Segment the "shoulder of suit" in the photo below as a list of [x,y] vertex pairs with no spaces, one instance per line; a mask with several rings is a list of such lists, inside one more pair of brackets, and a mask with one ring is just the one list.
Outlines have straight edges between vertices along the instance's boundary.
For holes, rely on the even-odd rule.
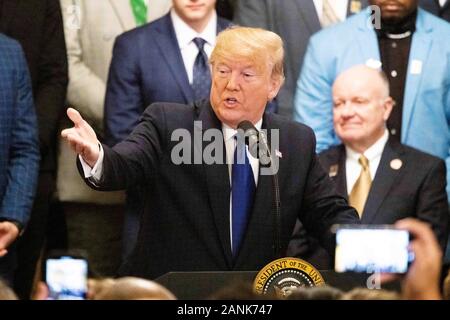
[[[347,39],[353,41],[355,40],[350,37],[343,38],[341,37],[336,37],[337,34],[344,34],[353,33],[353,31],[357,30],[358,26],[365,22],[368,18],[366,10],[362,10],[362,11],[349,17],[344,21],[338,23],[332,26],[325,28],[323,28],[312,36],[310,40],[319,42],[324,41],[323,38],[332,39],[336,39],[340,41]],[[326,41],[324,44],[327,45]]]
[[443,162],[443,160],[438,157],[435,156],[428,153],[406,145],[403,144],[401,145],[403,157],[408,157],[408,161],[412,161],[417,163],[423,166],[431,165],[432,166],[439,162]]
[[[22,47],[19,42],[5,35],[0,33],[0,56],[2,57],[6,57],[10,63],[12,61],[16,61],[20,60],[16,57],[20,56],[23,51]],[[7,66],[2,66],[5,67],[9,67]]]
[[343,145],[341,144],[339,145],[331,146],[331,147],[325,150],[318,154],[318,156],[322,162],[323,161],[333,163],[337,161],[343,151],[345,150]]
[[217,18],[218,24],[222,29],[226,29],[227,28],[236,25],[231,21],[226,19],[218,16]]
[[4,49],[17,49],[21,48],[21,46],[18,41],[5,35],[5,34],[0,33],[0,46]]
[[[419,8],[419,14],[424,21],[425,25],[428,25],[433,26],[433,31],[438,33],[442,36],[441,32],[445,34],[450,35],[450,23],[449,23],[443,19],[442,19],[427,11]],[[448,40],[447,43],[449,43]]]
[[127,31],[118,36],[116,41],[133,41],[142,37],[148,37],[152,33],[159,29],[165,30],[168,17],[167,14],[160,18],[155,20],[151,22]]

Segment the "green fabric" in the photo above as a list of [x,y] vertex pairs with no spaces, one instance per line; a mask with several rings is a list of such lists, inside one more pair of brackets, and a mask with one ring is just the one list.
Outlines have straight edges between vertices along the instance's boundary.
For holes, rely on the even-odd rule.
[[136,25],[139,26],[143,25],[143,24],[147,23],[147,6],[145,2],[145,0],[130,0],[130,2],[135,19]]

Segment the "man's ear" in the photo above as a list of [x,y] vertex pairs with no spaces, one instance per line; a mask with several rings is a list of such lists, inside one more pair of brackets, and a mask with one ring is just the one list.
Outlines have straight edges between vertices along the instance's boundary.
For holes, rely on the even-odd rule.
[[281,77],[279,76],[277,77],[271,77],[269,87],[268,101],[272,101],[277,95],[280,89],[283,82]]
[[395,106],[396,103],[395,102],[392,98],[393,97],[389,97],[385,99],[383,105],[384,110],[384,114],[383,117],[385,121],[387,121],[392,111]]

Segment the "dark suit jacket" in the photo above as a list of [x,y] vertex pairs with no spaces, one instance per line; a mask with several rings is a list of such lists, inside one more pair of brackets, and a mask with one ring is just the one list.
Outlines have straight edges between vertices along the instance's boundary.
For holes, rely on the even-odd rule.
[[446,21],[450,22],[450,1],[447,1],[444,6],[444,7],[441,8],[438,0],[419,0],[419,5],[424,9],[441,18],[446,20]]
[[28,220],[34,197],[39,165],[39,153],[37,139],[37,128],[36,113],[34,109],[30,77],[23,52],[18,42],[0,34],[0,129],[0,219],[14,220],[25,226]]
[[[264,28],[275,32],[281,36],[285,44],[285,72],[286,80],[285,84],[281,89],[277,99],[279,113],[288,117],[292,117],[293,109],[293,98],[295,91],[297,80],[299,75],[309,39],[315,33],[321,29],[319,19],[314,5],[313,0],[237,0],[235,5],[234,20],[237,24],[248,26]],[[367,7],[367,0],[360,0],[361,8]],[[352,14],[351,10],[351,3],[354,2],[349,0],[348,15]]]
[[[194,100],[194,94],[189,82],[179,47],[171,18],[170,13],[151,23],[124,33],[116,38],[108,79],[105,103],[105,121],[106,143],[111,146],[126,138],[137,124],[141,115],[147,106],[155,102],[172,102],[188,104]],[[218,17],[218,32],[229,26],[229,22]]]
[[0,31],[17,40],[22,45],[28,65],[30,71],[39,127],[39,135],[41,154],[41,171],[54,172],[56,168],[56,148],[57,126],[59,118],[65,109],[64,105],[68,80],[67,59],[60,5],[58,0],[2,0],[0,11]]
[[[400,219],[408,217],[415,217],[430,224],[444,252],[447,243],[449,214],[446,192],[446,169],[443,160],[398,143],[389,139],[383,152],[364,210],[361,220],[361,224],[391,224]],[[337,173],[332,179],[336,182],[337,191],[343,196],[347,198],[346,172],[345,165],[346,154],[344,146],[340,145],[329,149],[319,155],[320,161],[327,171]],[[390,166],[393,159],[398,159],[403,163],[397,171]]]
[[[171,150],[179,141],[171,141],[172,131],[182,128],[191,134],[192,144],[196,150],[203,150],[210,142],[196,146],[193,135],[212,128],[221,130],[221,126],[208,101],[192,106],[164,103],[154,104],[146,109],[140,123],[127,139],[111,148],[104,146],[103,178],[97,187],[86,180],[91,187],[103,190],[119,190],[138,184],[143,185],[146,191],[145,211],[142,219],[137,245],[129,261],[120,273],[150,278],[155,278],[169,271],[236,270],[258,270],[274,258],[273,243],[273,233],[271,177],[267,175],[259,175],[254,205],[242,247],[234,262],[232,258],[229,229],[230,182],[227,164],[188,164],[174,165],[171,160]],[[328,250],[333,251],[335,241],[328,228],[335,223],[359,223],[355,212],[330,186],[331,182],[315,156],[315,141],[313,132],[306,126],[292,122],[273,114],[265,113],[263,120],[263,129],[279,129],[279,151],[283,153],[279,163],[279,180],[281,195],[281,244],[284,252],[298,217],[310,233],[319,238]],[[223,139],[220,143],[224,149]]]

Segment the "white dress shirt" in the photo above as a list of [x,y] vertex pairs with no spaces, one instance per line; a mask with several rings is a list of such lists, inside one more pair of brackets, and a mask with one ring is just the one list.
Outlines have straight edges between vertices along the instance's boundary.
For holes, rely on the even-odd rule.
[[[359,153],[346,146],[346,171],[347,193],[350,194],[353,187],[357,180],[360,175],[362,168],[358,161],[362,153]],[[382,153],[387,142],[389,137],[388,131],[386,129],[383,136],[378,140],[369,148],[363,153],[369,162],[369,168],[372,181],[373,181],[375,175],[379,165],[381,158]]]
[[[224,124],[222,124],[222,132],[223,134],[226,152],[226,159],[228,166],[229,172],[230,186],[231,184],[232,170],[232,166],[234,159],[234,154],[236,146],[236,141],[234,137],[238,131]],[[104,152],[101,144],[99,145],[100,153],[99,158],[95,164],[93,168],[92,168],[85,162],[81,156],[79,156],[80,161],[82,165],[84,176],[86,178],[93,178],[90,180],[94,183],[100,181],[102,174],[103,169],[102,164],[103,164]],[[249,152],[247,146],[246,150],[249,161],[252,169],[256,187],[258,183],[259,169],[259,160],[253,157]],[[229,213],[230,225],[230,237],[231,249],[232,247],[232,194],[230,189],[230,209]],[[260,132],[262,125],[262,119],[255,124],[255,128]]]
[[445,3],[446,5],[447,0],[439,0],[439,5],[440,3],[441,8],[444,7]]
[[[339,21],[343,21],[347,18],[348,2],[350,0],[329,0],[329,2],[334,11],[335,15],[341,20]],[[321,20],[323,11],[323,0],[313,0],[319,19],[320,20]]]
[[193,83],[193,69],[196,58],[199,52],[198,48],[192,40],[198,37],[206,41],[204,45],[204,50],[208,57],[209,58],[212,52],[216,42],[217,28],[217,13],[214,11],[212,16],[202,33],[198,33],[182,20],[172,8],[170,13],[174,28],[179,47],[188,77],[190,85]]

